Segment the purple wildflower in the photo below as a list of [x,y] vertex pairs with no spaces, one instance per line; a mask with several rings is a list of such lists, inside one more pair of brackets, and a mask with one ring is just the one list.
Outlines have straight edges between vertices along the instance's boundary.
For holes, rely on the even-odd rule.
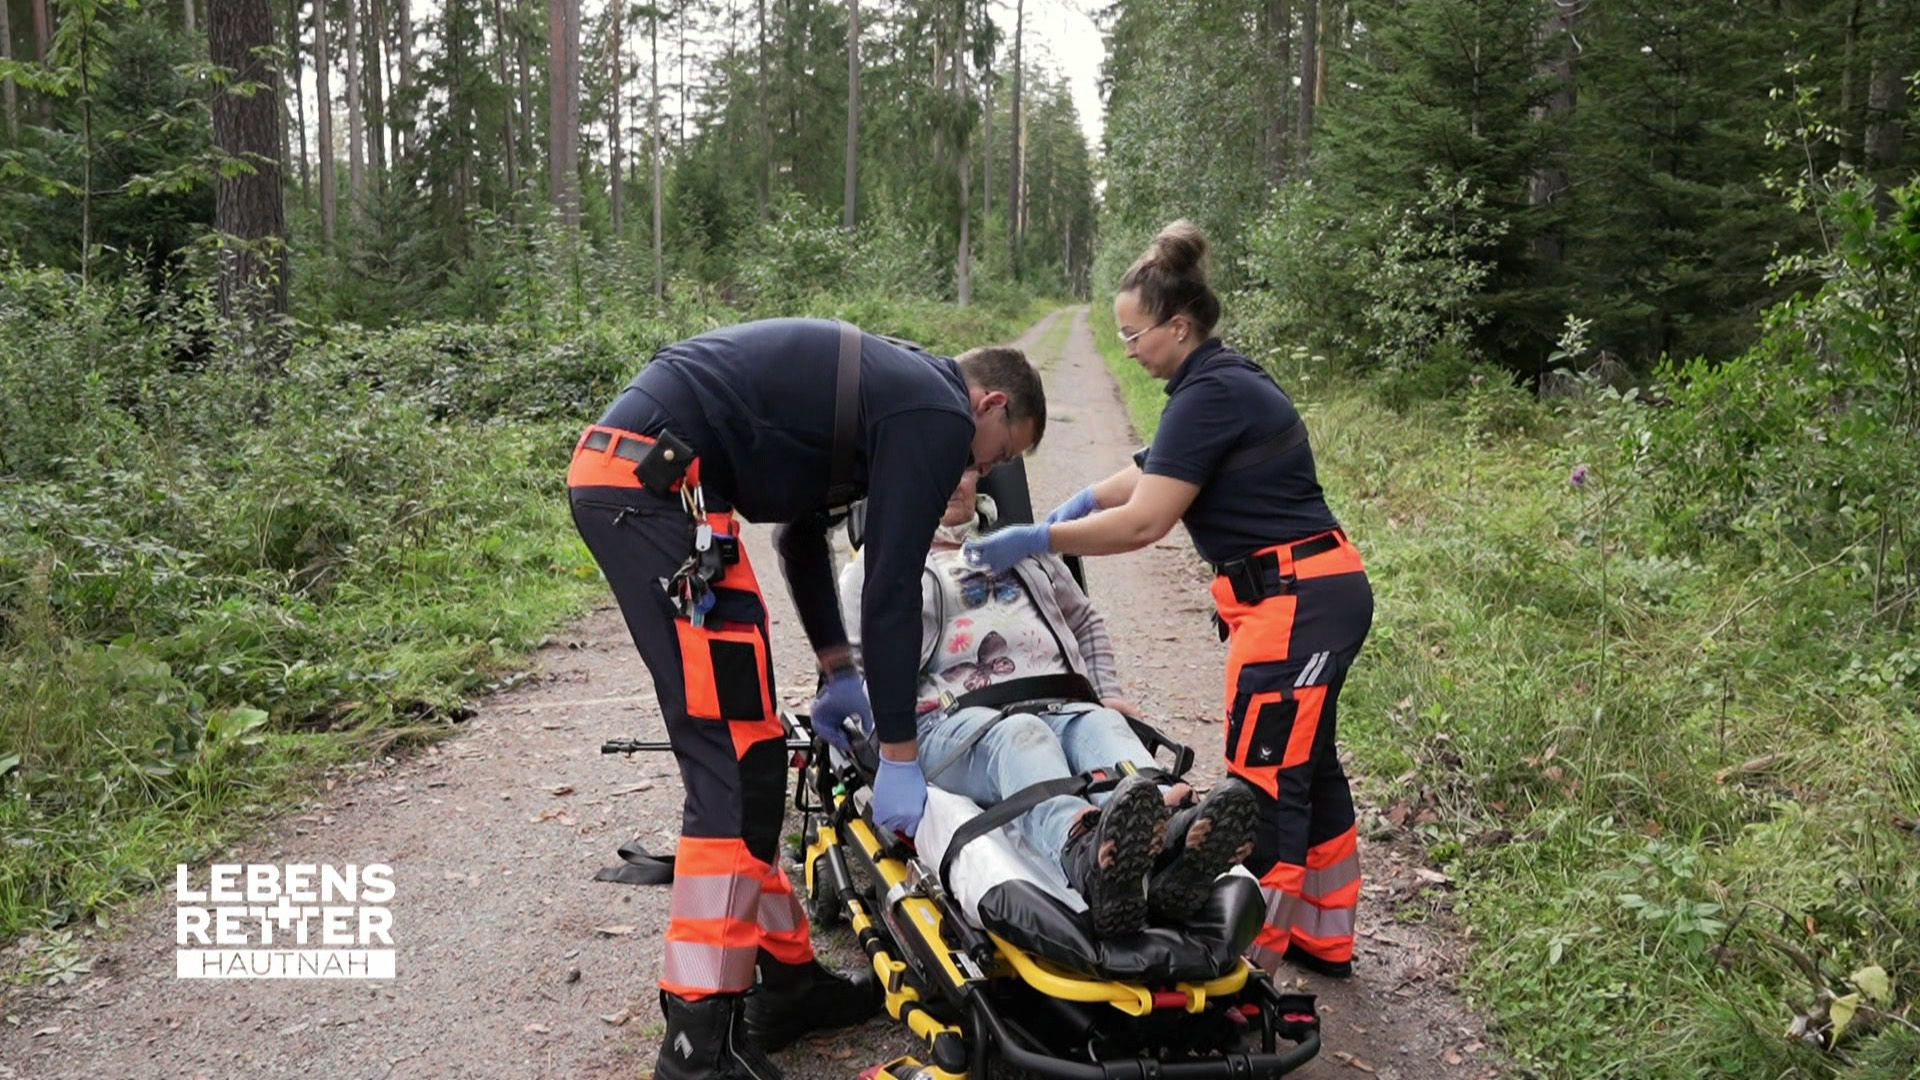
[[1568,478],[1570,485],[1576,488],[1582,488],[1586,485],[1589,475],[1589,467],[1585,464],[1579,464],[1573,468]]

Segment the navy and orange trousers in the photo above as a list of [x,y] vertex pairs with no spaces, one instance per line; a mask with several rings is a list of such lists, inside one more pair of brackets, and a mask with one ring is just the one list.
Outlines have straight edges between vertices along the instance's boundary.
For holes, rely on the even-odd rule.
[[1361,879],[1356,842],[1356,817],[1348,780],[1336,753],[1337,701],[1348,671],[1372,626],[1373,597],[1358,550],[1337,530],[1257,552],[1215,578],[1211,590],[1219,619],[1230,636],[1225,688],[1227,770],[1256,789],[1260,805],[1254,851],[1245,866],[1258,877],[1267,902],[1265,924],[1248,957],[1271,973],[1292,945],[1332,963],[1351,960]]
[[[685,999],[744,992],[752,986],[761,949],[785,965],[813,959],[806,916],[777,857],[785,805],[787,761],[783,726],[775,705],[765,602],[745,550],[712,584],[717,603],[699,628],[678,614],[663,585],[695,551],[696,523],[683,501],[681,487],[699,484],[698,461],[669,492],[648,491],[635,476],[634,466],[655,440],[645,435],[595,425],[586,429],[576,446],[567,478],[575,526],[606,577],[652,682],[685,789],[681,838],[677,851],[660,986]],[[737,536],[734,514],[705,493],[705,522],[720,536]]]

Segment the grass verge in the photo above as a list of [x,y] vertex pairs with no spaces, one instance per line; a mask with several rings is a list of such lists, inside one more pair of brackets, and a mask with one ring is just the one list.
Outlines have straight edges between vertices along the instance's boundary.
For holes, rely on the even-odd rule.
[[[576,433],[657,343],[740,317],[717,309],[676,313],[668,323],[618,318],[557,330],[425,324],[372,333],[347,330],[301,345],[274,397],[275,430],[258,431],[217,411],[232,389],[207,371],[171,371],[163,343],[142,399],[83,398],[46,436],[60,445],[65,430],[109,431],[95,461],[50,461],[32,477],[0,490],[0,940],[111,920],[114,907],[169,880],[173,865],[213,855],[310,791],[318,769],[360,761],[454,731],[467,697],[484,692],[606,588],[567,519],[564,466]],[[978,343],[1010,340],[1056,305],[1019,298],[993,307],[824,298],[817,311],[951,353]],[[0,390],[38,378],[52,386],[102,360],[100,338],[139,346],[140,326],[74,304],[68,325],[44,329],[88,344],[0,354]],[[71,978],[71,956],[58,947],[33,951],[19,977]]]
[[[1631,410],[1544,408],[1497,380],[1456,398],[1389,410],[1377,382],[1342,376],[1317,357],[1281,356],[1272,365],[1310,421],[1322,485],[1366,556],[1379,603],[1373,633],[1343,696],[1342,741],[1362,782],[1384,805],[1374,830],[1411,833],[1460,884],[1456,903],[1470,935],[1469,989],[1516,1060],[1547,1076],[1643,1078],[1798,1076],[1911,1077],[1920,1048],[1913,1010],[1920,969],[1920,729],[1910,672],[1920,647],[1850,610],[1820,566],[1756,566],[1711,545],[1675,551],[1644,508],[1660,478],[1634,457]],[[1163,397],[1119,348],[1109,317],[1095,310],[1096,336],[1142,434],[1151,437]]]

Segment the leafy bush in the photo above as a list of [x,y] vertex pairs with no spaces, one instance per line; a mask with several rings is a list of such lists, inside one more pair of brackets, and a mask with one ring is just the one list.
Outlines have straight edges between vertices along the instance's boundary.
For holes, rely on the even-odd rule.
[[1917,510],[1912,479],[1920,470],[1920,183],[1887,192],[1893,212],[1876,213],[1877,192],[1862,180],[1834,191],[1820,209],[1833,245],[1822,254],[1781,260],[1775,275],[1815,274],[1822,284],[1814,294],[1784,302],[1767,312],[1762,339],[1744,354],[1718,365],[1704,358],[1667,366],[1660,373],[1671,401],[1652,426],[1649,453],[1668,481],[1660,492],[1663,514],[1675,542],[1692,543],[1702,536],[1741,537],[1753,553],[1790,562],[1836,560],[1870,596],[1874,614],[1903,616],[1920,597],[1920,535],[1911,527]]

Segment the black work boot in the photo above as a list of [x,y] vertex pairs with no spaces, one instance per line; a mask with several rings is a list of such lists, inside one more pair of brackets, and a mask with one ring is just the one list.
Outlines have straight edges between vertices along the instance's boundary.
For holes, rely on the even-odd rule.
[[821,966],[816,959],[797,965],[783,964],[762,950],[759,960],[760,983],[747,995],[744,1009],[746,1033],[762,1051],[775,1053],[806,1033],[856,1026],[876,1014],[883,1000],[879,984],[870,969],[844,977]]
[[[1152,914],[1164,921],[1179,924],[1191,918],[1205,903],[1217,878],[1247,857],[1252,847],[1257,803],[1251,789],[1231,779],[1215,788],[1205,799],[1174,814],[1168,826],[1166,847],[1150,879],[1148,897]],[[1208,822],[1205,837],[1189,841],[1194,824]]]
[[[1157,785],[1140,775],[1130,775],[1119,783],[1105,805],[1080,818],[1060,855],[1061,866],[1071,884],[1088,905],[1096,937],[1107,937],[1137,932],[1145,928],[1148,913],[1146,877],[1164,841],[1168,812]],[[1103,863],[1102,850],[1111,844],[1112,851]]]
[[654,1072],[654,1080],[783,1080],[781,1073],[746,1036],[742,1021],[743,994],[716,994],[693,1001],[662,991],[661,1002],[666,1025]]
[[1334,961],[1325,959],[1310,952],[1295,943],[1290,943],[1283,959],[1289,963],[1331,978],[1344,979],[1351,977],[1353,970],[1351,961]]

